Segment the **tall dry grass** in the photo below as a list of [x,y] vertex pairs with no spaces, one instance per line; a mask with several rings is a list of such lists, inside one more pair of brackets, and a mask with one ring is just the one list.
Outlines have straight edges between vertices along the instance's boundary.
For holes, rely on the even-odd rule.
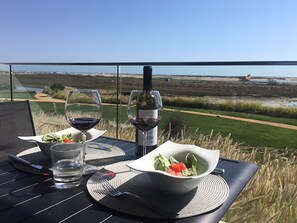
[[240,99],[236,98],[232,99],[221,99],[207,98],[195,97],[173,96],[163,96],[162,99],[163,103],[168,106],[181,107],[196,108],[218,110],[227,111],[240,112],[252,114],[259,114],[277,117],[297,118],[297,108],[293,107],[276,106],[278,107],[264,105],[260,102],[255,100]]
[[[236,98],[232,99],[206,98],[200,97],[178,96],[167,96],[163,95],[162,98],[163,104],[167,106],[195,108],[207,109],[227,111],[240,112],[252,114],[258,114],[271,116],[276,117],[297,118],[297,108],[293,107],[286,107],[276,106],[278,107],[264,105],[258,101]],[[102,97],[102,101],[105,103],[109,103],[116,104],[118,100],[115,89],[110,90],[98,89]],[[65,100],[67,96],[69,90],[73,88],[66,86],[64,90],[60,90],[54,91],[48,88],[44,92],[50,94],[54,98]],[[123,105],[128,103],[129,96],[120,94],[119,96],[119,100]]]
[[[286,150],[281,154],[271,150],[265,149],[260,151],[255,148],[249,150],[243,149],[239,143],[233,142],[231,136],[225,138],[220,135],[214,135],[211,133],[208,135],[194,134],[196,135],[186,135],[182,129],[179,135],[172,137],[168,134],[161,134],[159,138],[159,143],[170,140],[180,143],[186,143],[195,144],[208,149],[220,149],[221,156],[229,158],[258,164],[259,169],[254,178],[249,183],[225,215],[223,220],[229,223],[248,222],[259,222],[264,223],[268,222],[285,223],[297,222],[297,161],[295,155]],[[33,116],[37,133],[40,134],[52,132],[69,127],[63,116],[49,116],[41,113]],[[134,140],[135,132],[134,128],[128,125],[122,125],[119,134],[122,139],[130,140]],[[98,127],[100,129],[107,129],[105,136],[116,137],[115,124],[113,123],[102,122]]]

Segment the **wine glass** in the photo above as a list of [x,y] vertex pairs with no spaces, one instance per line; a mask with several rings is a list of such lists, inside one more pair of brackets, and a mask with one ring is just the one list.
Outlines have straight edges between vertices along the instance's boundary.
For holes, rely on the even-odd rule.
[[85,161],[86,148],[89,146],[86,142],[86,131],[96,126],[99,122],[102,116],[102,106],[101,97],[98,91],[93,89],[75,89],[69,91],[66,101],[65,106],[65,115],[66,119],[70,125],[76,129],[81,131],[82,137],[82,143],[85,144],[84,149],[83,158],[84,170],[84,174],[89,174],[97,171],[97,167],[92,165],[87,165]]
[[163,106],[161,97],[159,91],[151,90],[133,90],[130,95],[127,110],[128,118],[132,125],[134,126],[143,133],[143,147],[142,156],[146,154],[147,132],[157,126],[161,119]]

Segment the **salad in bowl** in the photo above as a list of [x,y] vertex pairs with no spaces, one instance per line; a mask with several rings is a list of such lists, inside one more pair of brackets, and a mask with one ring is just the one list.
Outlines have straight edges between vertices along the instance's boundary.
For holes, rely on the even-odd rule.
[[[20,136],[18,137],[19,139],[35,143],[39,146],[40,149],[46,157],[50,159],[50,148],[53,144],[57,143],[61,143],[80,142],[81,140],[81,131],[78,130],[72,127],[65,129],[57,132],[45,134],[44,135],[32,136]],[[104,134],[107,130],[98,130],[93,128],[89,130],[88,130],[86,134],[87,138],[86,142],[92,141],[93,140],[99,137]]]
[[178,195],[186,193],[196,188],[203,178],[212,172],[216,167],[219,159],[220,151],[218,150],[209,150],[194,145],[184,144],[180,144],[169,141],[167,141],[148,154],[126,165],[131,168],[131,169],[146,173],[150,179],[153,186],[165,193]]

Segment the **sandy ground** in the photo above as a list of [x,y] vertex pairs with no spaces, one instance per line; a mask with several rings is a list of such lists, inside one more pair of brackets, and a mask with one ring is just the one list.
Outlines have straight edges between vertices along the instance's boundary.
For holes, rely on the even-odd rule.
[[[61,103],[65,103],[65,101],[63,100],[53,98],[49,95],[44,93],[37,93],[35,96],[36,99],[30,99],[30,101],[41,102],[46,102]],[[8,98],[0,98],[1,101],[7,101],[11,99]],[[24,101],[24,99],[17,99],[15,98],[12,100],[17,101]]]
[[50,95],[44,93],[38,92],[35,96],[36,100],[40,102],[54,102],[65,103],[65,101],[64,100],[52,98]]

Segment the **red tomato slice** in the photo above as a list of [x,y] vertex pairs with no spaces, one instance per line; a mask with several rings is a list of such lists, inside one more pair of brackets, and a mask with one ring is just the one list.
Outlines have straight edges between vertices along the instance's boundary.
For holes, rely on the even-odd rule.
[[171,164],[172,171],[173,170],[176,172],[182,172],[182,171],[187,169],[186,165],[182,162],[181,162],[177,164]]
[[176,172],[181,172],[180,165],[178,164],[171,164],[172,171],[173,170]]
[[67,143],[74,142],[70,139],[67,138],[62,141],[65,143]]
[[184,170],[188,169],[187,168],[186,165],[182,162],[179,163],[181,171]]

